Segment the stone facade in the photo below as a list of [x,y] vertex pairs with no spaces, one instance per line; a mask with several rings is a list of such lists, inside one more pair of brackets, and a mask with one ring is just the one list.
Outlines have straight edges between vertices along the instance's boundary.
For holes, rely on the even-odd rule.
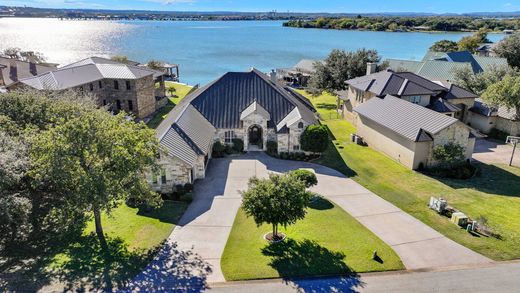
[[187,164],[183,161],[177,158],[162,154],[158,162],[161,170],[158,174],[153,174],[151,173],[147,174],[147,180],[155,191],[162,193],[171,193],[176,185],[183,185],[187,183],[192,183],[197,179],[201,179],[205,178],[205,172],[207,164],[207,159],[203,156],[199,156],[196,163],[193,167]]
[[512,120],[500,117],[497,117],[496,122],[496,128],[501,131],[505,132],[512,136],[520,136],[520,121],[518,120]]

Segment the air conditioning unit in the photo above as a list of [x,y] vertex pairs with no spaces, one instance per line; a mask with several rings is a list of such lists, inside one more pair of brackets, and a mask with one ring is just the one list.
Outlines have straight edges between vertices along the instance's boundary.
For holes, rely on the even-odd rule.
[[434,210],[439,213],[443,213],[446,209],[448,205],[448,202],[445,200],[441,198],[438,199],[434,197],[431,197],[430,200],[429,204],[429,208]]

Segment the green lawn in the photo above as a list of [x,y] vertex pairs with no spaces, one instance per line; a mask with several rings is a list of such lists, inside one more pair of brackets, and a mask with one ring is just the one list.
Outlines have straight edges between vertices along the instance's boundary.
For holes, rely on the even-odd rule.
[[47,269],[54,278],[58,278],[61,283],[71,288],[91,287],[98,288],[108,288],[112,286],[120,286],[133,277],[145,266],[149,263],[164,241],[170,234],[187,207],[186,203],[166,201],[161,208],[150,212],[142,212],[135,208],[130,208],[124,204],[114,210],[110,217],[102,214],[102,222],[108,246],[108,251],[104,251],[100,246],[99,241],[94,232],[94,221],[88,223],[83,233],[64,245],[59,254],[55,255],[52,261],[47,265]]
[[154,114],[154,117],[148,121],[147,125],[151,128],[156,128],[174,107],[182,99],[187,95],[192,88],[191,86],[179,83],[166,81],[167,95],[170,95],[168,88],[175,88],[176,92],[174,97],[169,97],[168,103],[162,108]]
[[[239,210],[221,260],[222,270],[227,281],[238,280],[287,277],[335,275],[357,272],[396,270],[404,268],[399,258],[388,245],[383,242],[342,209],[322,198],[309,208],[306,218],[285,229],[279,229],[288,236],[283,242],[269,245],[267,241],[262,238],[264,234],[271,231],[271,225],[257,227],[252,218],[247,218],[243,210]],[[373,251],[377,250],[382,261],[378,262],[372,259]]]
[[[407,212],[451,239],[484,255],[496,260],[507,260],[520,258],[520,223],[519,219],[520,211],[520,169],[503,165],[490,165],[480,164],[481,173],[471,180],[458,180],[436,179],[408,169],[386,156],[367,147],[362,147],[349,142],[350,134],[355,132],[355,128],[347,121],[336,119],[327,120],[325,115],[321,116],[326,118],[321,122],[327,125],[333,137],[332,145],[317,162],[336,169],[349,176],[373,192]],[[448,200],[449,204],[462,211],[474,219],[482,216],[486,217],[490,226],[504,238],[500,240],[495,238],[480,236],[473,236],[454,225],[446,218],[438,215],[426,207],[430,196],[442,197]],[[329,95],[317,97],[309,97],[320,113],[327,114],[329,110],[326,105],[335,105],[335,100]]]

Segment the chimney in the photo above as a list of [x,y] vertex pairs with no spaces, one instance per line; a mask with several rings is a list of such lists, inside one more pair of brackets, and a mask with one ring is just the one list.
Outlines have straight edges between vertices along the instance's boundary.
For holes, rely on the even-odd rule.
[[367,63],[367,68],[366,75],[370,75],[371,74],[376,73],[377,67],[377,63],[372,62],[368,62],[370,63]]
[[269,73],[270,79],[273,83],[277,83],[277,74],[275,70],[271,70],[270,75]]
[[12,81],[17,82],[18,80],[18,73],[16,60],[12,59],[14,60],[10,60],[9,73],[9,77]]

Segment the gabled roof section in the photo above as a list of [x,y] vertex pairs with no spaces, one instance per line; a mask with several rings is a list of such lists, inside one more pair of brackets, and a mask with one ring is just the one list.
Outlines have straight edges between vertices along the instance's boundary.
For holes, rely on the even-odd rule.
[[266,75],[255,69],[248,72],[229,72],[210,84],[196,91],[186,99],[216,128],[239,128],[240,124],[241,113],[255,101],[259,104],[270,114],[272,126],[277,124],[296,107],[298,108],[301,113],[303,118],[310,123],[315,123],[316,121],[313,110],[309,109],[309,105],[304,103],[292,93],[280,85],[270,80]]
[[253,113],[258,114],[264,117],[268,120],[270,120],[270,116],[269,112],[255,101],[241,113],[240,119],[242,120],[244,119]]
[[158,77],[163,75],[164,73],[157,71],[148,68],[119,63],[111,60],[98,57],[91,57],[63,67],[36,76],[23,79],[20,82],[36,89],[41,90],[63,90],[68,89],[102,79],[119,79],[130,80],[139,79],[148,76]]
[[427,107],[427,108],[435,111],[441,113],[447,113],[458,112],[462,110],[458,107],[452,104],[446,100],[442,98],[435,98]]
[[433,95],[446,89],[440,85],[411,72],[403,72],[383,71],[376,73],[356,78],[346,81],[348,85],[363,91],[368,91],[378,96],[392,95],[397,96],[424,95]]
[[369,119],[382,126],[412,141],[417,142],[424,138],[420,131],[424,131],[431,135],[435,134],[455,123],[457,123],[457,119],[448,116],[431,110],[416,104],[389,95],[384,98],[373,98],[362,104],[354,109],[360,116]]

